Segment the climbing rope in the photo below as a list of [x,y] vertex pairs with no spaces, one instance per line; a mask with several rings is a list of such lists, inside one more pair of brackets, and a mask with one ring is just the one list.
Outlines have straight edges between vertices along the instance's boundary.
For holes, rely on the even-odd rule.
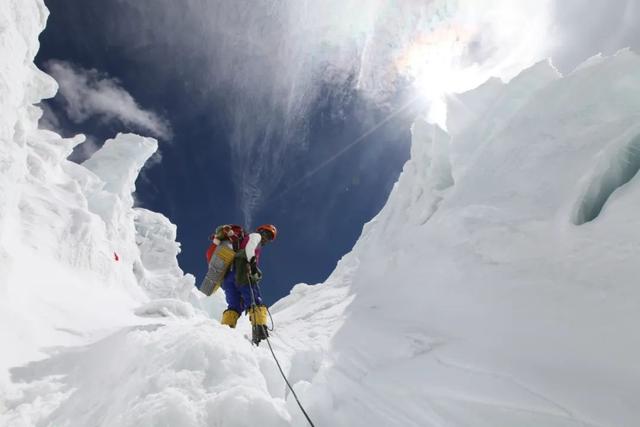
[[[267,343],[274,360],[275,361],[280,373],[289,389],[293,395],[300,409],[311,427],[315,427],[313,423],[305,410],[293,388],[287,378],[274,352],[268,336],[264,339],[268,342]],[[252,308],[254,311],[257,306],[256,302],[253,287],[254,284],[249,271],[248,277],[249,281],[250,290],[252,301]],[[272,332],[275,326],[269,310],[267,308],[272,324],[272,328],[271,330]],[[255,310],[254,314],[255,317]]]
[[[271,322],[271,328],[267,329],[271,332],[273,332],[275,329],[275,323],[273,319],[272,315],[268,307],[265,306]],[[261,293],[261,289],[258,283],[255,284],[255,285]],[[253,289],[252,292],[253,294]]]
[[293,388],[286,377],[276,356],[272,348],[269,338],[267,336],[266,340],[272,355],[280,372],[288,387],[292,393],[297,403],[303,414],[306,418],[311,427],[315,426],[306,412],[299,399]]

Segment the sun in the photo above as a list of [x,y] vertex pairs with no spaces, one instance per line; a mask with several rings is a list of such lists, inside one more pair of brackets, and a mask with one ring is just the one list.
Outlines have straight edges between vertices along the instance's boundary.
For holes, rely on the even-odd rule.
[[430,113],[430,119],[444,128],[446,117],[445,98],[449,94],[467,90],[477,84],[479,77],[476,65],[466,60],[468,48],[473,36],[473,32],[465,28],[453,25],[426,32],[414,38],[398,56],[395,63],[399,74],[406,76],[413,84],[419,96],[424,97],[431,106]]

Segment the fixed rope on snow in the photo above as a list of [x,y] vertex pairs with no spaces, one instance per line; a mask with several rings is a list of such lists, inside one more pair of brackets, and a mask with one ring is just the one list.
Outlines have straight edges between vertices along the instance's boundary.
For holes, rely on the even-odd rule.
[[[267,343],[274,360],[275,361],[280,373],[289,389],[293,395],[300,409],[311,427],[315,427],[300,401],[292,386],[288,380],[274,352],[268,336],[266,336],[265,339]],[[253,289],[254,282],[249,274],[249,281],[250,291],[252,299],[252,304],[251,308],[254,310],[257,306]],[[272,327],[270,330],[273,331],[275,326],[273,319],[269,310],[267,310],[271,319]],[[256,346],[258,345],[256,342]]]
[[306,418],[310,425],[310,426],[314,427],[314,425],[301,403],[295,392],[293,388],[286,377],[272,348],[269,338],[267,336],[266,340],[269,348],[279,370],[288,387],[292,393],[295,399],[303,414]]

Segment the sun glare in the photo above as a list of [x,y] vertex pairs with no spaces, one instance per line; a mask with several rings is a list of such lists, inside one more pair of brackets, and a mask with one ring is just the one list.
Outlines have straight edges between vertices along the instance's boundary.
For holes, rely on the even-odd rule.
[[500,0],[492,0],[482,6],[472,1],[462,2],[449,12],[446,19],[435,18],[424,22],[424,29],[412,35],[396,55],[394,63],[398,74],[412,82],[418,96],[422,97],[430,106],[428,119],[444,128],[446,117],[446,97],[451,94],[464,92],[473,89],[492,76],[508,80],[525,68],[542,59],[545,49],[544,39],[538,36],[548,27],[548,0],[541,0],[540,5],[521,4],[517,7],[510,3]]
[[477,72],[477,65],[470,63],[465,65],[465,56],[472,37],[472,32],[464,28],[452,26],[422,34],[416,38],[397,58],[396,65],[399,73],[408,77],[420,95],[425,98],[430,105],[429,119],[444,128],[446,117],[445,97],[448,94],[467,90],[478,84],[481,77]]

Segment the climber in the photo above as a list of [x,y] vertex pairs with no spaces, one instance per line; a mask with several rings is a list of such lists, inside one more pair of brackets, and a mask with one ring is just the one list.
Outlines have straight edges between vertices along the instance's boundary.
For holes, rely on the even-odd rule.
[[277,235],[277,230],[275,226],[268,224],[257,227],[256,232],[244,236],[235,255],[233,263],[226,273],[222,282],[222,287],[225,293],[228,308],[223,313],[221,323],[234,328],[242,311],[247,310],[252,326],[252,340],[257,346],[262,339],[268,338],[267,321],[267,307],[263,304],[258,284],[263,274],[258,267],[262,246],[275,239]]

